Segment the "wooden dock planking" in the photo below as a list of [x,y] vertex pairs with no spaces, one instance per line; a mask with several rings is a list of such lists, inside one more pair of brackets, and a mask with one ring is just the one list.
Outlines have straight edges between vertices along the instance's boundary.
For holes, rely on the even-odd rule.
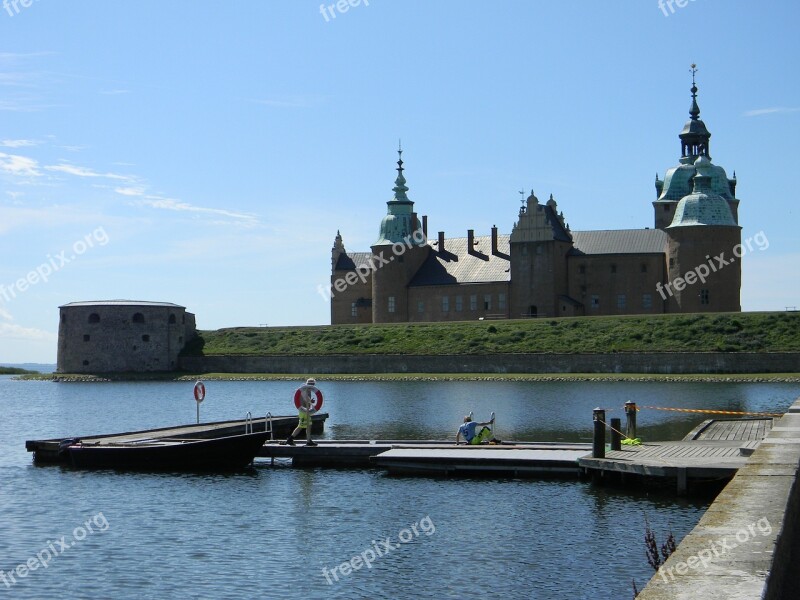
[[733,476],[739,468],[745,465],[748,458],[772,428],[773,418],[748,418],[744,419],[718,419],[705,421],[692,430],[682,441],[645,443],[640,446],[626,446],[618,451],[607,452],[604,458],[585,457],[578,460],[581,467],[594,474],[610,472],[673,478],[678,481],[679,492],[686,492],[686,482],[690,479],[701,479]]
[[[561,469],[563,465],[557,463],[564,460],[564,452],[570,453],[568,469],[577,476],[580,472],[575,458],[588,455],[591,451],[591,445],[583,443],[572,444],[541,442],[537,443],[507,442],[497,445],[455,445],[452,441],[431,440],[317,440],[317,447],[306,447],[301,439],[294,447],[272,442],[265,444],[259,456],[263,458],[290,458],[293,466],[368,467],[384,466],[376,462],[376,458],[390,451],[424,452],[432,457],[449,457],[454,452],[467,463],[478,462],[487,456],[494,457],[499,461],[511,458],[521,461],[516,470],[520,472],[525,471],[525,461],[533,458],[534,454],[525,454],[521,451],[539,453],[535,456],[540,461],[550,460],[553,467]],[[505,462],[501,462],[490,469],[500,473]],[[539,471],[545,473],[544,462],[541,462]],[[467,470],[459,468],[463,473]],[[513,472],[513,468],[506,471]]]

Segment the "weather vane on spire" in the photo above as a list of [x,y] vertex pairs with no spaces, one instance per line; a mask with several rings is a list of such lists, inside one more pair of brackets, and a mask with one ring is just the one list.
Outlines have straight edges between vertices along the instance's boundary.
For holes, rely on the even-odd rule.
[[525,193],[524,188],[518,192],[520,194],[521,198],[521,203],[524,207],[525,201]]
[[690,68],[693,78],[693,87],[695,84],[695,75],[698,70],[697,67],[698,66],[694,63],[691,64],[691,70]]

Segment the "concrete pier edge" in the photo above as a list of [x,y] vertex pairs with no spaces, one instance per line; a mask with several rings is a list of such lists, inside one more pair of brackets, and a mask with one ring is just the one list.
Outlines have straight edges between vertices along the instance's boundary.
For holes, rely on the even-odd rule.
[[637,600],[692,600],[700,598],[704,600],[775,600],[800,598],[800,581],[795,574],[800,552],[800,488],[797,477],[800,464],[800,398],[784,416],[777,420],[772,431],[710,506],[698,524],[681,542],[675,551],[638,596]]

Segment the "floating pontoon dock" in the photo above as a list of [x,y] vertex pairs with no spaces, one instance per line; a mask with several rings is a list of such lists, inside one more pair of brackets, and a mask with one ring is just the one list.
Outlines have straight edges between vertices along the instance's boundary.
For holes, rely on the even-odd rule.
[[666,478],[676,480],[678,493],[686,493],[690,480],[720,480],[733,477],[770,431],[773,423],[772,418],[754,418],[750,419],[718,419],[705,421],[679,441],[669,442],[647,442],[640,445],[623,446],[620,450],[606,452],[604,458],[583,457],[578,460],[579,465],[597,479],[614,475],[620,478],[630,475]]
[[[279,439],[288,435],[298,423],[298,416],[267,416],[240,420],[196,424],[114,434],[81,436],[26,441],[26,449],[34,454],[34,460],[38,463],[69,463],[68,455],[60,452],[60,445],[64,440],[77,439],[86,442],[114,443],[156,441],[163,438],[208,439],[242,434],[246,432],[259,432],[268,431],[271,424],[274,439]],[[312,416],[312,433],[321,434],[324,428],[324,423],[328,416],[328,413],[319,413]]]

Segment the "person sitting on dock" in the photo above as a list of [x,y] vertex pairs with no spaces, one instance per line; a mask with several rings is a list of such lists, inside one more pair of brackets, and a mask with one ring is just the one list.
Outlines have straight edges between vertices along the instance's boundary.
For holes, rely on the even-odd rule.
[[[477,422],[473,421],[471,415],[464,416],[464,422],[459,428],[456,438],[456,444],[459,445],[462,435],[467,444],[472,445],[491,443],[500,443],[500,441],[493,437],[493,432],[488,426],[494,424],[494,416],[490,421],[484,422]],[[482,429],[476,433],[476,429],[481,425]]]
[[298,425],[288,437],[284,444],[293,446],[295,437],[305,428],[306,434],[306,446],[318,446],[312,439],[312,416],[316,411],[315,405],[317,397],[318,389],[314,378],[309,378],[304,385],[299,388],[296,393],[299,392],[300,404],[298,411],[299,421]]

